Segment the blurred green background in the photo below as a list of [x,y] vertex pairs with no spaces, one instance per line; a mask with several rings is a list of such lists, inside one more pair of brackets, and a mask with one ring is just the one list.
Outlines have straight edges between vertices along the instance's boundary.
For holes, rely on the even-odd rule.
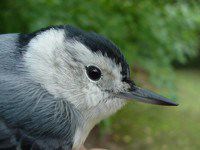
[[100,0],[96,1],[88,0],[28,0],[0,0],[0,33],[16,33],[20,32],[25,33],[31,32],[50,25],[70,24],[88,31],[94,31],[106,36],[113,41],[120,47],[131,66],[132,75],[138,85],[147,87],[175,100],[181,104],[177,107],[163,107],[136,103],[129,103],[126,107],[110,118],[104,121],[92,131],[86,143],[87,147],[93,147],[97,146],[114,150],[180,150],[196,150],[200,149],[200,44],[200,1],[196,0],[167,0],[163,1],[157,0],[114,0]]

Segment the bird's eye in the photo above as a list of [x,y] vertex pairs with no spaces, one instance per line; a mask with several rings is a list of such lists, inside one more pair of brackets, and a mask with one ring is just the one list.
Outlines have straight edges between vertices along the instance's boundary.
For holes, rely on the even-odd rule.
[[87,74],[90,79],[96,81],[100,79],[101,77],[101,71],[98,67],[94,66],[90,66],[86,67]]

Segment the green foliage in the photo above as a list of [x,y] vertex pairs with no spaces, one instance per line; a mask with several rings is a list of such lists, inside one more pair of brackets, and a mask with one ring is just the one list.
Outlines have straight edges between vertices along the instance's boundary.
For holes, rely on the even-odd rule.
[[[22,1],[14,0],[0,1],[0,17],[1,21],[0,28],[0,33],[15,32],[30,32],[50,25],[69,24],[88,30],[92,30],[102,34],[110,38],[121,48],[129,62],[130,63],[145,69],[152,75],[152,81],[156,81],[157,85],[161,85],[165,84],[163,78],[170,77],[172,65],[171,65],[174,60],[182,63],[186,62],[188,57],[194,56],[197,54],[198,42],[198,27],[200,24],[200,10],[198,6],[199,2],[189,2],[181,1],[175,2],[171,0],[168,0],[164,2],[160,1],[150,0],[135,1],[129,0],[122,1],[118,0],[114,1],[108,0],[91,1],[89,0],[85,1],[79,0],[72,1],[56,0],[26,0]],[[162,78],[160,78],[160,73],[162,73]]]

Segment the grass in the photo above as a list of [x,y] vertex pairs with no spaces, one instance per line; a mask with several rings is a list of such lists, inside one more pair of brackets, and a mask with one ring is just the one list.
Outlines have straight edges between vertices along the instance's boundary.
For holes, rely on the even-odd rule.
[[[98,146],[114,150],[133,150],[131,149],[138,150],[196,150],[200,149],[200,71],[189,70],[185,71],[177,71],[175,80],[177,97],[179,105],[178,107],[162,107],[158,106],[150,105],[134,102],[130,103],[123,109],[111,118],[112,124],[111,137],[109,137],[109,140],[104,141]],[[159,91],[162,93],[167,93],[164,91]]]

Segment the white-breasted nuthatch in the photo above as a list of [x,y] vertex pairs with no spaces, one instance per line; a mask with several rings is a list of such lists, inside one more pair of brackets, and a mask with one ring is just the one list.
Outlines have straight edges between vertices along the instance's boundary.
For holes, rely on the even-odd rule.
[[0,35],[0,149],[9,149],[54,150],[59,150],[78,149],[84,142],[90,131],[98,122],[114,113],[124,105],[128,99],[134,99],[142,102],[163,105],[169,105],[173,106],[177,105],[166,98],[144,89],[137,87],[134,82],[130,80],[130,72],[129,67],[124,57],[117,46],[107,39],[93,32],[85,32],[79,29],[67,25],[65,26],[56,26],[45,28],[30,34],[6,34]]

